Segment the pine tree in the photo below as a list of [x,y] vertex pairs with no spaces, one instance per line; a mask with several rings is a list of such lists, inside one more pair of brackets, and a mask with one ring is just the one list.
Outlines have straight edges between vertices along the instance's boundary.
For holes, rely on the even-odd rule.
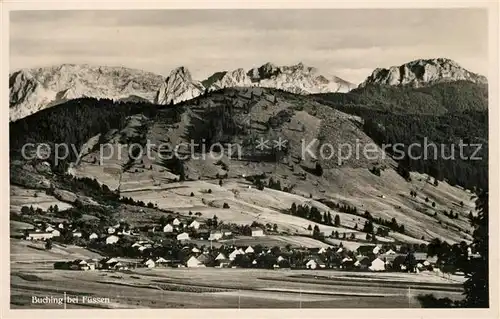
[[340,218],[338,214],[336,214],[334,220],[334,224],[335,226],[339,226],[340,224]]
[[476,208],[478,212],[477,217],[473,218],[471,222],[474,228],[473,236],[474,238],[472,245],[474,250],[478,253],[480,257],[472,259],[466,273],[467,280],[464,284],[465,294],[464,306],[472,308],[489,308],[489,288],[488,243],[489,236],[488,221],[489,219],[488,194],[487,190],[480,193],[476,201]]

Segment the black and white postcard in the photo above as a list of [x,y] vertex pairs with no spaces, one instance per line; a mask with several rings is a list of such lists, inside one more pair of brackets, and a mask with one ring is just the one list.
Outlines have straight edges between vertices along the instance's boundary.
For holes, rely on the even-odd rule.
[[[295,6],[282,2],[241,5],[164,3],[87,3],[80,8],[75,2],[38,4],[6,1],[2,10],[4,20],[2,66],[5,127],[4,203],[3,264],[6,317],[17,318],[21,315],[62,316],[103,317],[116,310],[132,311],[132,317],[198,316],[228,316],[211,311],[230,310],[230,316],[323,318],[379,316],[384,310],[397,317],[498,317],[498,217],[488,187],[499,174],[493,159],[495,133],[490,133],[498,111],[498,72],[497,3],[487,2],[457,6],[446,2],[437,7],[402,6],[338,3]],[[447,309],[431,315],[426,308]]]

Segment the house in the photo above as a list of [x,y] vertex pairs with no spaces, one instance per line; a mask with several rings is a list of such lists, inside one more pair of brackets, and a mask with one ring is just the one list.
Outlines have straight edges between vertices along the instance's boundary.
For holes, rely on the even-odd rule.
[[85,260],[78,259],[71,262],[69,269],[74,270],[90,270],[90,268],[88,264]]
[[369,257],[360,255],[356,257],[356,261],[354,262],[353,266],[362,269],[368,269],[368,268],[371,264],[370,258]]
[[375,246],[372,251],[373,254],[377,255],[380,251],[381,248],[379,246]]
[[170,233],[174,231],[174,227],[170,224],[168,224],[163,227],[163,232],[168,233]]
[[121,230],[117,232],[117,235],[124,235],[128,236],[131,235],[131,231],[129,230]]
[[196,230],[199,229],[200,225],[200,223],[198,221],[194,220],[189,224],[189,226],[188,227]]
[[57,227],[60,229],[64,229],[64,224],[63,223],[59,223]]
[[145,259],[140,263],[144,266],[148,268],[154,268],[155,266],[155,261],[150,258],[147,258]]
[[89,240],[93,240],[98,239],[98,235],[95,233],[93,233],[89,235]]
[[53,234],[50,232],[29,231],[26,236],[26,240],[45,240],[53,238]]
[[155,261],[156,266],[166,266],[168,264],[168,260],[167,260],[162,257],[157,257],[157,259]]
[[218,263],[218,266],[215,266],[221,268],[229,266],[230,262],[230,260],[222,253],[220,253],[216,256],[215,261],[217,265]]
[[285,258],[281,256],[280,255],[277,259],[277,261],[278,263],[284,260],[285,260]]
[[50,232],[54,231],[54,228],[52,226],[48,226],[47,228],[46,226],[45,232]]
[[130,246],[133,248],[136,247],[142,247],[142,246],[141,242],[136,242]]
[[230,236],[232,235],[232,231],[228,229],[223,228],[222,230],[221,228],[221,231],[224,237],[225,236]]
[[59,237],[61,235],[59,230],[55,229],[52,231],[53,237]]
[[75,229],[72,233],[73,237],[82,237],[82,232]]
[[230,261],[234,260],[237,255],[241,254],[243,253],[239,250],[235,248],[235,249],[229,256],[229,260],[232,260]]
[[111,226],[107,228],[107,233],[110,234],[114,234],[116,230],[114,227]]
[[250,246],[249,246],[245,249],[244,253],[254,253],[254,249]]
[[117,262],[109,264],[108,267],[108,269],[119,270],[127,270],[128,268],[125,264],[119,261],[117,261]]
[[317,259],[310,259],[306,264],[306,268],[309,269],[325,268],[327,266],[324,263]]
[[322,254],[326,253],[326,249],[323,247],[322,247],[318,250],[318,254]]
[[339,247],[337,251],[335,252],[339,253],[342,253],[343,251],[343,247]]
[[182,223],[178,220],[180,219],[175,218],[172,222],[172,225],[174,226],[178,226]]
[[252,227],[251,230],[252,233],[251,234],[252,237],[260,237],[265,236],[263,230],[260,228],[256,227]]
[[342,259],[340,267],[342,269],[351,269],[353,268],[355,263],[353,259],[349,257],[346,257]]
[[142,252],[147,249],[149,249],[147,247],[143,246],[138,246],[137,249],[138,251]]
[[199,262],[206,266],[206,265],[210,265],[213,261],[213,258],[208,254],[202,254],[197,257],[197,258]]
[[384,253],[387,255],[394,255],[397,253],[391,249],[390,249]]
[[177,235],[176,239],[180,241],[183,240],[189,240],[190,238],[189,234],[185,232],[182,233]]
[[191,249],[192,254],[193,253],[200,253],[200,250],[198,248],[194,247]]
[[119,241],[119,237],[115,235],[111,235],[106,238],[106,244],[114,244]]
[[192,256],[186,261],[186,267],[191,268],[205,267],[205,265],[199,261],[196,257]]
[[415,260],[418,264],[418,262],[422,263],[426,261],[428,261],[430,265],[433,265],[437,263],[437,256],[432,256],[434,257],[427,256],[427,253],[419,252],[414,252]]
[[371,262],[371,266],[368,267],[369,270],[374,271],[384,271],[385,269],[385,262],[380,259],[381,258],[376,258]]
[[226,256],[222,253],[220,253],[216,256],[215,260],[218,261],[223,260],[227,260]]
[[212,231],[209,236],[208,240],[217,240],[222,239],[223,235],[224,234],[220,231]]

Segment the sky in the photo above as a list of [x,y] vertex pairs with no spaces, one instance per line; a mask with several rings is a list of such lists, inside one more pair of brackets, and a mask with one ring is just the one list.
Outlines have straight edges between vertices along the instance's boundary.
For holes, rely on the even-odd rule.
[[361,83],[375,68],[399,65],[416,59],[444,57],[452,59],[469,70],[486,76],[488,72],[488,23],[486,10],[475,9],[321,9],[317,10],[162,10],[108,11],[15,11],[10,13],[10,70],[56,65],[66,63],[119,66],[141,69],[167,76],[172,69],[181,66],[187,67],[195,79],[201,80],[218,71],[231,70],[241,67],[247,69],[269,62],[279,65],[289,65],[301,62],[308,66],[316,67],[326,76],[335,75],[354,83]]

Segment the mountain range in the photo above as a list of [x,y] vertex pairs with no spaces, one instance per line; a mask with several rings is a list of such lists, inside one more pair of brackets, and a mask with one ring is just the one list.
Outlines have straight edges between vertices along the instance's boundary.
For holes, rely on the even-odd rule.
[[[285,235],[310,235],[309,226],[319,226],[329,243],[340,243],[331,232],[350,233],[357,239],[350,244],[368,241],[369,232],[362,229],[368,218],[381,230],[376,236],[382,242],[426,243],[433,238],[454,242],[471,241],[470,212],[474,208],[470,191],[488,184],[488,92],[485,78],[463,69],[449,59],[415,60],[402,66],[376,70],[358,87],[333,76],[322,76],[316,69],[299,64],[279,67],[269,63],[257,68],[218,72],[198,82],[185,67],[175,68],[167,77],[131,69],[67,65],[50,68],[18,71],[11,75],[11,110],[18,118],[9,125],[10,182],[26,190],[41,190],[55,202],[77,208],[90,203],[121,208],[97,217],[103,219],[110,217],[136,218],[134,214],[118,214],[122,210],[129,213],[130,205],[122,202],[126,198],[151,204],[159,215],[168,209],[190,217],[193,210],[202,212],[204,218],[216,215],[227,224],[250,225],[254,222],[273,224]],[[237,160],[222,150],[222,158],[202,157],[203,148],[192,149],[194,156],[181,160],[158,148],[134,158],[129,152],[99,162],[106,157],[99,145],[112,144],[125,150],[133,145],[188,144],[193,141],[198,145],[240,145],[241,155]],[[406,156],[402,160],[382,145],[404,144],[403,154],[409,155],[409,146],[424,137],[442,147],[445,154],[461,140],[483,145],[479,161],[438,159],[428,160]],[[50,158],[43,162],[25,157],[22,151],[26,143],[61,143],[75,146],[78,151],[61,160]],[[343,223],[338,226],[289,214],[291,205],[296,202],[338,215]],[[377,156],[339,156],[346,153],[323,147],[324,144],[372,146]],[[275,141],[287,140],[283,148],[259,148],[255,141]],[[310,148],[312,157],[303,153],[303,142],[319,141]],[[32,197],[24,196],[18,202],[28,206],[33,204]],[[18,212],[21,207],[11,205],[11,211]],[[465,153],[468,157],[474,150],[469,148]]]
[[279,66],[269,63],[247,70],[240,68],[235,70],[217,72],[202,81],[195,80],[186,67],[174,68],[166,78],[160,75],[149,72],[121,67],[114,67],[66,64],[50,67],[18,70],[10,74],[9,80],[10,94],[10,121],[15,121],[44,109],[75,98],[88,97],[128,101],[142,101],[159,104],[170,104],[191,99],[200,95],[207,90],[212,91],[230,87],[262,87],[279,89],[296,94],[345,93],[354,89],[377,85],[423,87],[438,83],[458,81],[462,80],[479,84],[488,83],[485,77],[466,70],[452,60],[439,58],[415,60],[402,65],[376,69],[359,86],[335,76],[327,76],[320,73],[316,68],[307,66],[302,63],[290,66]]

